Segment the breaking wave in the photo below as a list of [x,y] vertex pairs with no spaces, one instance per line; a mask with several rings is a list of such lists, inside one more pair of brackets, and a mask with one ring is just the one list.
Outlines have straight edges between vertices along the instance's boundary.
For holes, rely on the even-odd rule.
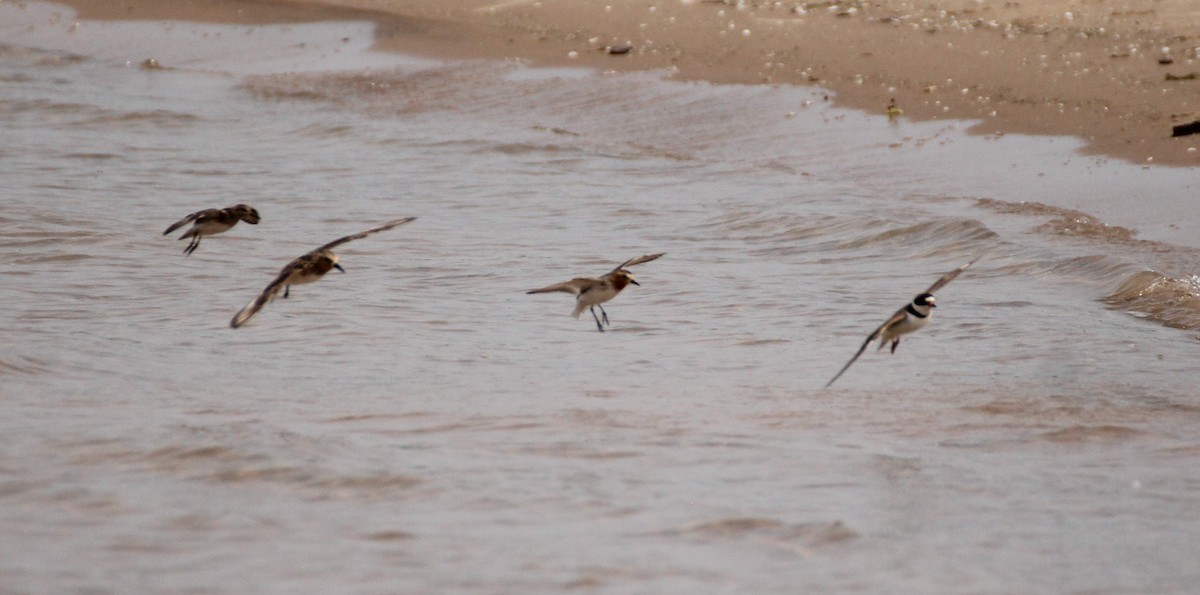
[[1180,278],[1172,278],[1153,271],[1143,271],[1126,278],[1112,293],[1102,299],[1106,305],[1139,317],[1150,319],[1170,327],[1193,331],[1200,330],[1200,276],[1192,275]]

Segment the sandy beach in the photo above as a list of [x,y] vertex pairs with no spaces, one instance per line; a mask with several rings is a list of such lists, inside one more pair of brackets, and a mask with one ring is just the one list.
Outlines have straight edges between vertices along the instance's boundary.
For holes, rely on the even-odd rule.
[[1018,133],[1078,136],[1086,142],[1085,152],[1153,165],[1195,166],[1200,163],[1200,136],[1172,137],[1172,127],[1200,120],[1200,8],[1190,1],[1035,0],[992,2],[977,0],[802,2],[683,0],[341,0],[252,3],[125,0],[119,3],[73,0],[82,18],[183,19],[211,22],[283,22],[367,17],[380,24],[380,48],[437,56],[528,59],[540,64],[576,64],[610,70],[671,69],[677,79],[746,84],[816,84],[830,89],[837,104],[882,113],[893,98],[905,117],[923,120],[945,118],[980,120],[971,131],[984,134]]

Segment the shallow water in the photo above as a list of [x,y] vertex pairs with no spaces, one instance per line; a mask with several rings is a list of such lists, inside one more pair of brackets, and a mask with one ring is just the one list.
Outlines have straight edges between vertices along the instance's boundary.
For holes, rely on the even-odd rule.
[[[1193,554],[1200,543],[1197,257],[1195,171],[1122,165],[1073,155],[1071,140],[962,136],[967,124],[895,122],[827,107],[818,90],[671,83],[662,73],[611,75],[498,63],[441,62],[370,53],[369,23],[245,27],[168,23],[78,23],[64,7],[0,4],[0,181],[0,290],[5,341],[0,348],[0,579],[10,592],[696,592],[1181,592],[1198,584]],[[235,332],[227,321],[292,258],[332,239],[408,214],[418,221],[340,248],[346,272],[301,286]],[[981,253],[987,256],[940,294],[936,321],[889,356],[870,351],[828,392],[820,389],[876,325],[941,274]],[[660,250],[668,256],[635,269],[640,283],[609,304],[610,332],[570,317],[571,298],[522,291],[580,275],[599,275],[626,258]],[[192,257],[161,230],[190,211],[244,202],[259,208],[264,220],[205,240]]]

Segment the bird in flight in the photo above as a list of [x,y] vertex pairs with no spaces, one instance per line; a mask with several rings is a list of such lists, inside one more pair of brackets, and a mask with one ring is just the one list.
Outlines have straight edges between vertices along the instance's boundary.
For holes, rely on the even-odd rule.
[[394,220],[361,232],[343,237],[328,243],[295,259],[283,268],[277,277],[256,297],[238,312],[229,323],[232,328],[239,328],[274,298],[282,287],[284,293],[283,297],[287,298],[290,292],[290,286],[313,282],[318,280],[334,267],[345,274],[345,270],[339,265],[339,256],[331,250],[342,244],[413,221],[417,217],[407,217],[402,219]]
[[222,209],[206,209],[189,214],[166,229],[162,235],[167,235],[179,228],[189,223],[194,224],[178,240],[191,238],[191,242],[184,251],[184,255],[189,255],[197,249],[203,236],[213,235],[227,231],[236,225],[239,220],[255,225],[259,223],[260,219],[259,213],[253,208],[244,204],[240,204]]
[[891,343],[891,354],[895,352],[902,336],[913,332],[927,325],[931,317],[932,309],[936,307],[936,300],[933,294],[953,280],[979,259],[977,258],[947,273],[940,278],[924,292],[918,295],[908,304],[896,312],[869,335],[855,354],[849,361],[824,387],[829,388],[863,353],[872,342],[879,341],[878,350]]
[[[596,278],[582,277],[525,292],[529,294],[559,292],[574,294],[576,298],[576,306],[572,315],[577,319],[585,309],[590,310],[595,320],[599,331],[604,333],[604,325],[609,323],[607,315],[601,304],[614,298],[629,284],[640,285],[626,268],[658,259],[666,253],[659,253],[645,255],[627,260],[602,277]],[[595,310],[596,306],[600,308],[602,318],[597,316]]]

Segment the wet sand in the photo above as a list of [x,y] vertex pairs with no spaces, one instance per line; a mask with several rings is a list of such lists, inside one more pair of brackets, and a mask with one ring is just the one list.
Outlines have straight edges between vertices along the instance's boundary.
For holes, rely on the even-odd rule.
[[672,69],[679,79],[746,84],[818,84],[831,90],[838,104],[883,113],[892,97],[906,118],[979,119],[972,132],[1071,135],[1084,139],[1087,153],[1154,165],[1194,166],[1200,164],[1200,136],[1171,137],[1173,126],[1200,120],[1200,11],[1190,0],[1114,1],[1025,0],[1018,2],[982,2],[975,0],[800,2],[685,0],[323,0],[286,0],[276,3],[123,0],[116,2],[70,0],[84,18],[180,19],[235,23],[309,21],[336,18],[370,18],[380,25],[379,47],[433,56],[521,58],[541,64],[575,64],[615,70]]

